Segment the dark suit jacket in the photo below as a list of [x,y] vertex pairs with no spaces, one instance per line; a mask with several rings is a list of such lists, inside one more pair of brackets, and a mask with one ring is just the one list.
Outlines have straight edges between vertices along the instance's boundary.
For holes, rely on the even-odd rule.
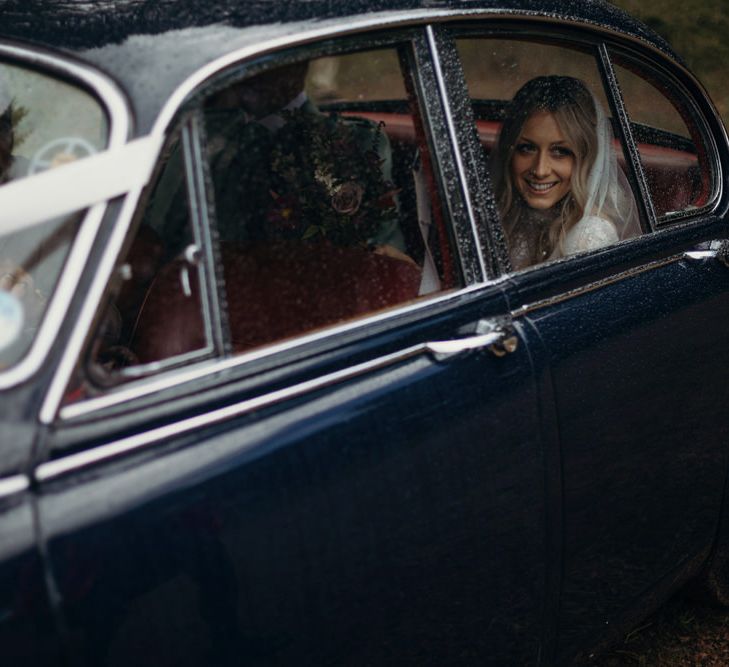
[[[267,240],[266,212],[272,207],[270,157],[276,134],[258,122],[249,122],[242,113],[232,110],[209,111],[206,120],[211,171],[214,183],[216,213],[221,239],[229,241]],[[353,126],[357,142],[362,147],[363,157],[366,150],[371,149],[374,140],[377,135],[377,152],[380,157],[383,179],[390,182],[392,175],[392,153],[388,137],[369,120],[348,117],[340,120]],[[405,252],[405,242],[397,220],[385,224],[371,241],[376,244],[389,244]],[[302,108],[305,112],[315,114],[322,113],[308,100]]]

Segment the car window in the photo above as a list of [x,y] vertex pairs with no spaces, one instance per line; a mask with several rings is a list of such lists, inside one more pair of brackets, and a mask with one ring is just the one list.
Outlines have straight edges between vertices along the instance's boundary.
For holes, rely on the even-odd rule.
[[456,285],[457,279],[430,172],[429,159],[414,101],[409,98],[397,50],[385,49],[351,55],[328,57],[268,70],[218,93],[206,103],[209,163],[213,180],[233,350],[240,352],[391,308]]
[[711,154],[708,150],[696,119],[697,115],[688,105],[689,96],[678,91],[676,85],[652,72],[644,65],[614,54],[615,70],[638,149],[657,217],[669,220],[675,214],[703,207],[709,202],[715,189],[715,176],[707,156]]
[[[199,229],[193,225],[194,187],[184,152],[182,131],[176,131],[163,149],[147,202],[140,213],[135,234],[115,275],[111,302],[99,324],[91,353],[90,373],[99,381],[103,382],[116,373],[123,371],[133,375],[147,371],[149,363],[164,367],[164,362],[205,352],[211,349],[209,329],[204,316],[203,302],[206,291]],[[158,312],[165,315],[161,320],[149,314]],[[166,308],[168,302],[178,304],[176,309]]]
[[513,268],[519,269],[605,246],[641,234],[638,207],[625,171],[626,160],[612,121],[596,61],[591,52],[532,41],[467,36],[456,40],[481,142],[486,155]]
[[[99,102],[89,93],[70,83],[22,66],[0,63],[0,186],[94,154],[106,146],[108,135],[108,125],[105,113]],[[0,223],[0,370],[16,364],[31,346],[55,289],[82,217],[82,211],[22,229],[15,225],[12,232],[4,232]],[[7,217],[6,231],[12,221]]]
[[200,278],[185,253],[195,244],[189,211],[203,207],[200,223],[207,221],[214,267],[208,267],[221,286],[210,318],[224,327],[226,343],[217,352],[223,355],[244,353],[431,297],[463,284],[441,206],[417,102],[411,91],[407,66],[396,48],[325,57],[269,68],[215,89],[202,100],[200,144],[208,185],[207,208],[200,193],[195,205],[184,182],[185,157],[174,142],[169,145],[118,277],[111,317],[118,322],[111,331],[98,330],[93,356],[95,372],[118,380],[162,369],[209,345]]

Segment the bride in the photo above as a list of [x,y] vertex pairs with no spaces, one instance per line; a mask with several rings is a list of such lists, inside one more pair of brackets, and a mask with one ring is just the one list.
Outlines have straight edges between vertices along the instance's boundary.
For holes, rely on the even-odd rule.
[[492,159],[492,172],[497,203],[505,231],[513,269],[519,269],[548,260],[602,247],[639,234],[640,226],[635,201],[626,178],[619,166],[611,142],[612,132],[602,107],[579,79],[563,76],[542,76],[530,80],[517,92],[509,106]]

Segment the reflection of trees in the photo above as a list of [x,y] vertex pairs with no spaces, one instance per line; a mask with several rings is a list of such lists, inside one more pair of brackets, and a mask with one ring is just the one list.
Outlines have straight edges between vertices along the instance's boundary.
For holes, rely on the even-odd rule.
[[[16,105],[14,104],[12,109],[11,124],[13,128],[17,128],[19,127],[24,118],[28,115],[29,111],[24,105]],[[29,131],[19,132],[15,129],[14,132],[14,148],[17,152],[18,147],[22,145],[23,141],[27,138]]]
[[729,30],[729,5],[723,0],[700,0],[691,4],[691,11],[686,11],[686,6],[683,0],[610,0],[616,5],[643,21],[668,41],[687,62],[708,90],[724,119],[729,123],[729,94],[726,89],[725,82],[726,63],[729,56],[729,44],[726,39],[726,35]]

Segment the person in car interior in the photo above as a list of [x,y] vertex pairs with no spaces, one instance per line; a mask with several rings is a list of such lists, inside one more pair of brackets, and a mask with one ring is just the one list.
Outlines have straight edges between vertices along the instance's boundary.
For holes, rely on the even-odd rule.
[[[227,311],[233,351],[240,352],[415,299],[421,286],[421,267],[406,254],[404,237],[400,228],[397,190],[391,181],[392,149],[382,126],[365,119],[321,112],[304,92],[309,63],[303,62],[272,69],[220,89],[208,99],[204,109],[205,143],[213,190],[215,215],[220,243],[220,264],[227,290]],[[134,318],[130,346],[142,364],[196,348],[200,343],[183,324],[173,327],[180,335],[157,336],[158,315],[153,312],[165,308],[165,327],[178,316],[182,323],[195,316],[188,312],[195,299],[180,297],[180,256],[166,248],[164,264],[150,286],[139,316]],[[187,219],[181,152],[173,143],[167,165],[152,196],[146,223],[168,246],[170,239],[185,237],[172,228],[184,228]]]
[[[215,187],[216,207],[221,240],[256,240],[268,238],[271,228],[271,210],[276,203],[274,196],[276,158],[292,160],[293,150],[281,157],[281,143],[294,138],[303,140],[303,150],[316,150],[319,145],[315,136],[297,135],[290,131],[292,118],[312,119],[311,134],[322,131],[322,119],[326,118],[304,91],[309,62],[300,62],[272,69],[225,88],[210,99],[206,109],[206,125],[209,159]],[[370,240],[370,245],[375,252],[406,261],[413,262],[405,253],[405,241],[397,219],[398,202],[392,179],[392,150],[386,134],[376,124],[363,118],[336,118],[326,129],[334,129],[337,123],[345,123],[351,132],[357,149],[356,161],[364,161],[368,153],[376,158],[378,180],[390,186],[392,215],[380,224]],[[333,204],[344,210],[368,195],[353,187],[332,199]],[[331,156],[322,154],[292,162],[291,168],[301,170],[313,169],[313,163],[330,161]],[[349,156],[342,156],[343,165]]]
[[513,269],[519,269],[545,261],[605,246],[640,233],[637,209],[633,195],[613,148],[611,126],[600,103],[581,80],[566,76],[541,76],[530,80],[519,89],[509,105],[491,161],[491,170],[497,203],[505,232]]

